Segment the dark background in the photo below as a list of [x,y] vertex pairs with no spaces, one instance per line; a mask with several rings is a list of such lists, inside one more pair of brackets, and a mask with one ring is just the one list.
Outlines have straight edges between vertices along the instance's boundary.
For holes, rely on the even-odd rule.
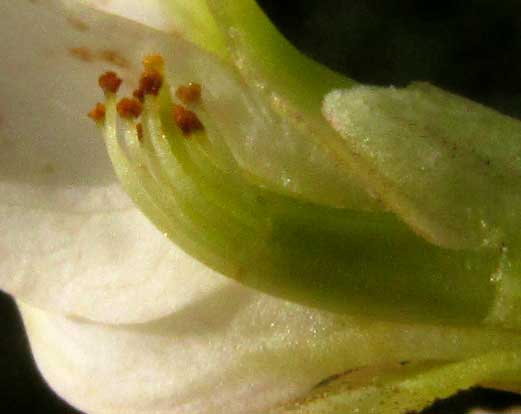
[[[456,0],[452,1],[390,0],[260,0],[261,4],[287,37],[307,54],[361,82],[385,85],[404,85],[413,80],[425,80],[452,91],[472,98],[513,116],[521,117],[521,2],[517,0]],[[77,412],[59,399],[47,388],[34,366],[20,320],[12,301],[6,295],[0,294],[0,321],[2,328],[0,339],[0,409],[14,413],[25,411],[37,413],[72,414]],[[521,397],[510,394],[477,389],[433,406],[430,412],[443,414],[460,413],[473,406],[485,406],[495,411],[512,403],[521,405]]]
[[[416,80],[425,80],[451,91],[467,96],[511,115],[521,116],[521,2],[517,0],[345,0],[309,0],[289,1],[261,0],[260,2],[290,40],[309,55],[331,67],[363,83],[400,86]],[[287,4],[291,4],[291,12],[287,11]]]

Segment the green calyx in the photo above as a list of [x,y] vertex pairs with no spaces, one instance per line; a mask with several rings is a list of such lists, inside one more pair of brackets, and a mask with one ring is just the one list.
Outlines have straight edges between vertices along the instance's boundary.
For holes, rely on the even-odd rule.
[[462,390],[468,389],[476,384],[494,384],[500,386],[505,383],[505,378],[514,379],[514,383],[518,383],[517,375],[521,367],[521,360],[519,352],[503,352],[486,354],[459,362],[443,361],[404,362],[381,366],[364,368],[343,374],[314,389],[305,399],[273,411],[272,414],[326,414],[348,412],[368,413],[378,409],[378,413],[387,414],[396,413],[417,412],[439,399],[448,397]]

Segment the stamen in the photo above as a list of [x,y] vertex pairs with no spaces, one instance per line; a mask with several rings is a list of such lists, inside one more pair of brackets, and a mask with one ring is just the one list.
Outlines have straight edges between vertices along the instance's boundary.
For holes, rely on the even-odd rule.
[[136,126],[136,130],[138,139],[141,144],[143,141],[143,125],[140,123],[139,122]]
[[117,107],[117,111],[119,115],[123,118],[127,119],[138,118],[141,114],[143,109],[140,101],[136,99],[124,98],[118,102]]
[[88,114],[89,117],[96,122],[99,123],[103,122],[105,119],[106,110],[105,105],[101,103],[97,103],[95,106]]
[[163,77],[161,73],[156,70],[150,70],[144,72],[141,77],[139,83],[139,88],[133,92],[133,96],[143,103],[145,95],[150,95],[157,96],[162,86],[163,82]]
[[117,93],[121,85],[122,81],[115,72],[109,71],[100,76],[98,83],[102,90],[106,93]]
[[159,55],[148,55],[143,60],[144,71],[141,76],[138,89],[133,92],[133,96],[140,101],[144,103],[144,98],[146,94],[157,96],[163,84],[163,79],[164,59]]
[[135,98],[142,103],[144,102],[144,91],[139,88],[135,90],[134,90],[132,95],[133,95],[134,99]]
[[187,105],[199,101],[201,97],[201,84],[191,82],[187,85],[183,85],[177,88],[176,95],[183,103]]
[[174,119],[177,125],[181,130],[185,136],[189,136],[194,132],[205,129],[203,125],[196,114],[192,111],[181,105],[174,105],[173,109],[173,113]]
[[162,56],[158,55],[148,55],[150,56],[146,56],[143,60],[143,64],[145,72],[154,71],[161,73],[163,73],[164,63]]

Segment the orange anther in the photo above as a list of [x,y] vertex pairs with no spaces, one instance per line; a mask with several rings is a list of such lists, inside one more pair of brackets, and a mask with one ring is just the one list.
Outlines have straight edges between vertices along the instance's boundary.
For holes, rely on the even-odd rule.
[[122,81],[115,72],[109,71],[100,76],[99,81],[99,85],[105,93],[117,93],[121,85]]
[[141,102],[136,99],[124,98],[118,102],[117,107],[118,114],[123,118],[129,119],[136,118],[140,116],[142,111],[142,106]]
[[201,96],[201,85],[196,83],[190,83],[187,85],[183,85],[177,88],[176,95],[184,104],[188,104],[196,102],[200,100]]
[[89,117],[96,122],[100,122],[104,121],[106,112],[105,105],[101,103],[97,103],[95,106],[88,114]]
[[179,127],[185,136],[189,136],[192,133],[204,129],[203,125],[196,114],[192,111],[180,105],[174,105],[173,110],[173,116],[177,126]]

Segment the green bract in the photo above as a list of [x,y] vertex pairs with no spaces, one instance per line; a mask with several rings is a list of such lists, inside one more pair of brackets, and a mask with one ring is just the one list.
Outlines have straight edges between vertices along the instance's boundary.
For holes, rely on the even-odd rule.
[[[521,293],[518,238],[521,137],[520,122],[423,83],[403,89],[364,87],[304,57],[280,35],[253,0],[50,1],[9,3],[2,12],[3,54],[13,57],[0,72],[3,95],[11,104],[7,124],[0,124],[0,134],[9,142],[0,166],[0,249],[6,249],[0,264],[0,287],[18,298],[38,365],[53,388],[79,408],[94,413],[318,413],[369,412],[400,413],[423,408],[435,400],[478,384],[518,390],[521,376],[519,300]],[[119,95],[130,95],[138,83],[143,57],[158,54],[164,58],[163,83],[158,95],[146,94],[139,119],[118,116],[118,95],[107,92],[102,130],[111,164],[134,205],[120,192],[85,114],[98,95],[94,88],[97,76],[110,68],[124,79]],[[201,121],[203,128],[184,134],[172,112],[175,105],[182,105]],[[200,99],[180,103],[175,91],[192,81],[203,86]],[[27,123],[27,112],[46,115],[40,126]],[[142,22],[145,26],[98,11],[92,7]],[[20,39],[31,39],[31,46],[19,48]]]

